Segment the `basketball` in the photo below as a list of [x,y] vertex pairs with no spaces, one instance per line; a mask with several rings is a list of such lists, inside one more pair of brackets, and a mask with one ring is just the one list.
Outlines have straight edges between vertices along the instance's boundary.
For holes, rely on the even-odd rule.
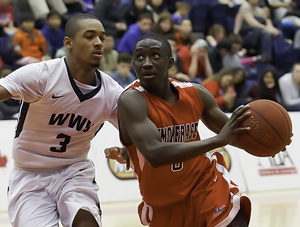
[[255,156],[261,157],[265,157],[274,156],[281,151],[290,143],[290,139],[292,135],[292,124],[291,119],[288,113],[285,108],[276,102],[270,100],[262,99],[260,100],[256,100],[249,103],[250,108],[251,116],[245,120],[242,124],[243,127],[250,127],[250,131],[244,132],[237,137],[237,141],[242,149]]

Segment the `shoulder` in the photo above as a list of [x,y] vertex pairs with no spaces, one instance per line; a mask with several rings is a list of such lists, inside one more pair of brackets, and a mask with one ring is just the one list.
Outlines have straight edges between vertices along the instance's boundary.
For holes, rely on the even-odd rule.
[[197,91],[202,101],[203,105],[204,108],[208,108],[216,105],[216,102],[214,97],[211,93],[211,92],[201,85],[199,84],[193,84],[193,85]]
[[119,99],[119,103],[118,105],[119,111],[123,112],[123,110],[127,112],[133,112],[137,110],[140,110],[148,105],[147,101],[145,97],[142,93],[141,90],[139,90],[136,88],[129,87],[129,88],[122,92],[122,93]]
[[287,73],[283,75],[278,79],[279,84],[280,83],[282,83],[292,80],[292,74],[291,73]]

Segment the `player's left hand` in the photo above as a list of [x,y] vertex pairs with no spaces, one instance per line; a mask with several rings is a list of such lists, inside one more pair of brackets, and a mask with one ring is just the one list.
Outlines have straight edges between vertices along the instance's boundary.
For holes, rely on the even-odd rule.
[[121,147],[110,147],[105,149],[104,152],[106,156],[106,158],[114,159],[115,160],[122,164],[126,164],[126,170],[129,170],[130,166],[130,160],[127,149],[125,147],[119,148]]

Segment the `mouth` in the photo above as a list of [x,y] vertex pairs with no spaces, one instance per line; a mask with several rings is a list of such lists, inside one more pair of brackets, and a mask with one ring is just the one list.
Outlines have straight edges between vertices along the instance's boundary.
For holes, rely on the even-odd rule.
[[94,57],[101,58],[103,55],[102,50],[97,50],[92,52],[94,53],[92,54]]
[[151,72],[148,72],[143,74],[143,78],[148,79],[150,79],[156,76],[157,75],[153,72],[149,73]]

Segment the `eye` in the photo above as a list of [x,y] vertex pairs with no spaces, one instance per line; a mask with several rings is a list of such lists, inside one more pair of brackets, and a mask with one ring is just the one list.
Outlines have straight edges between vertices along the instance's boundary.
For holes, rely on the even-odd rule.
[[138,60],[142,60],[143,58],[143,56],[141,55],[139,55],[135,58]]
[[99,36],[99,38],[101,41],[102,42],[103,42],[107,39],[103,36]]
[[86,35],[85,38],[90,40],[91,39],[93,38],[93,35]]
[[158,54],[154,54],[153,57],[153,59],[158,59],[159,57],[159,55]]

